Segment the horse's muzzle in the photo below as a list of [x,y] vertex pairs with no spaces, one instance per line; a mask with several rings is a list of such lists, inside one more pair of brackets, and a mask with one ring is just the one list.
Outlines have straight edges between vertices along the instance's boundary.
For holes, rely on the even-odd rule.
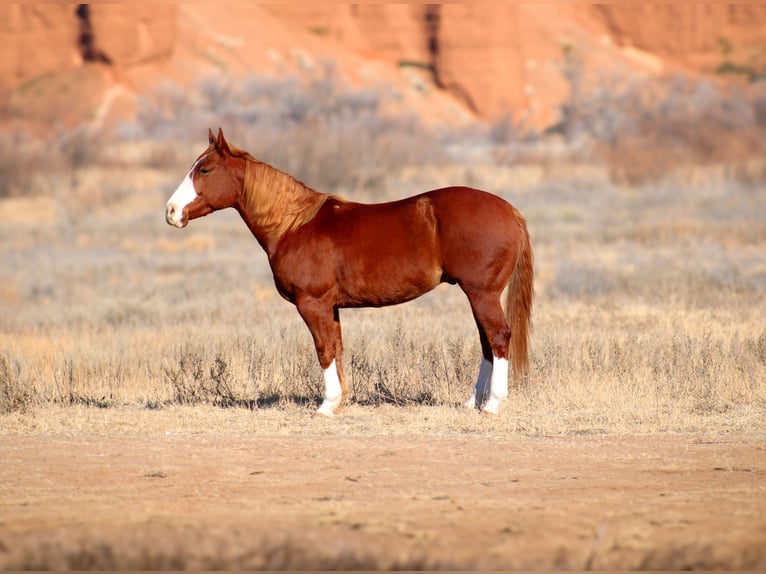
[[165,219],[168,224],[178,228],[182,228],[185,227],[188,221],[187,217],[184,215],[183,210],[179,210],[175,205],[169,203],[167,206],[166,211]]

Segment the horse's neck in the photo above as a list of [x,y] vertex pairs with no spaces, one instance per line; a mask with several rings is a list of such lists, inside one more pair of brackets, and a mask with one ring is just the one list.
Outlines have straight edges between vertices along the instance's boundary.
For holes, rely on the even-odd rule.
[[240,213],[248,226],[264,248],[268,251],[285,234],[309,222],[316,215],[328,195],[316,192],[290,176],[264,163],[248,159],[246,164]]

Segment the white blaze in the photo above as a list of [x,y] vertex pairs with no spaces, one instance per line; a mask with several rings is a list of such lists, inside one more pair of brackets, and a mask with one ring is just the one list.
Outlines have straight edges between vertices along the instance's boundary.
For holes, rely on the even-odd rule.
[[324,415],[330,416],[334,415],[335,411],[340,404],[342,396],[342,390],[337,369],[335,360],[333,360],[327,369],[324,370],[325,394],[323,402],[317,412]]
[[172,195],[168,201],[166,211],[166,219],[169,224],[180,228],[184,226],[183,215],[184,208],[192,202],[197,196],[191,176],[194,168],[193,167]]
[[181,228],[185,225],[183,215],[184,208],[192,202],[198,195],[193,183],[192,176],[196,168],[200,163],[208,154],[205,154],[197,160],[168,201],[166,208],[166,220],[168,224]]

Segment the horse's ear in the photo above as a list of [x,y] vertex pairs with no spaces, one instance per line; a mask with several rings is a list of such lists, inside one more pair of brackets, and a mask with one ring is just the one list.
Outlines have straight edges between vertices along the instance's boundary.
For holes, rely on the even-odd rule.
[[209,144],[215,145],[216,142],[215,137],[212,131],[213,130],[209,128]]
[[216,148],[220,151],[226,155],[231,155],[231,151],[229,145],[226,141],[223,133],[222,128],[219,127],[218,140],[216,144]]

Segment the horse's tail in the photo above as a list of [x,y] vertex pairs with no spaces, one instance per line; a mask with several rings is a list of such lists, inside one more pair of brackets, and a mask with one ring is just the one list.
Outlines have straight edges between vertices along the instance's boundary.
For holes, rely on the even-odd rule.
[[529,337],[531,330],[531,315],[534,291],[533,280],[533,271],[534,259],[530,239],[525,220],[521,214],[514,209],[520,232],[519,249],[516,264],[509,280],[505,304],[505,312],[508,323],[511,329],[510,353],[514,376],[517,380],[529,369]]

